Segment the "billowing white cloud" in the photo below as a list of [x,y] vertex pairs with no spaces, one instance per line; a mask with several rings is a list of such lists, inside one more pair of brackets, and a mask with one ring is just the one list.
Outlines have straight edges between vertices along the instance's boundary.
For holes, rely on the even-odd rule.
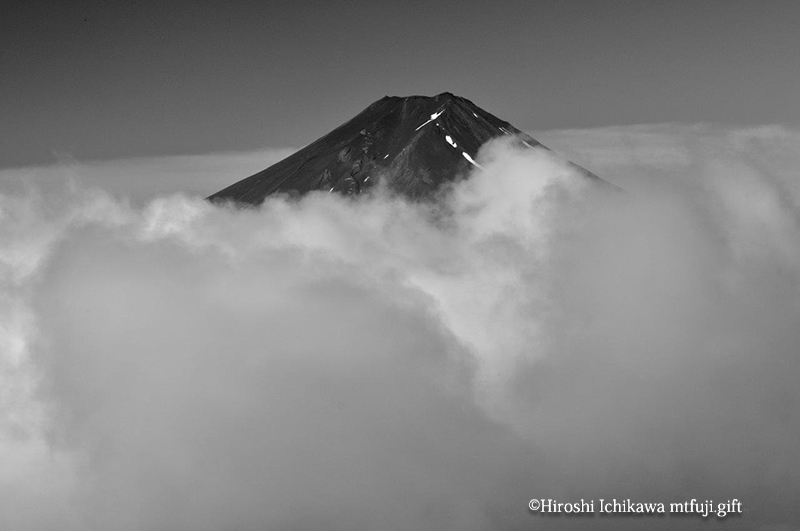
[[[271,198],[258,210],[225,209],[185,195],[160,196],[140,206],[84,187],[9,193],[0,196],[0,336],[1,360],[0,468],[0,527],[13,530],[244,529],[706,529],[701,516],[545,516],[526,510],[530,498],[609,499],[663,502],[740,499],[746,514],[725,517],[726,529],[786,529],[799,519],[793,493],[800,488],[799,423],[800,270],[797,186],[775,166],[781,148],[758,157],[765,138],[725,132],[715,143],[702,144],[673,167],[659,162],[658,180],[638,161],[637,193],[623,194],[597,188],[544,152],[516,149],[501,141],[485,146],[478,159],[483,169],[453,187],[440,205],[414,204],[382,193],[354,200],[320,192],[294,202]],[[787,151],[799,147],[787,138],[779,135]]]
[[797,147],[800,143],[800,130],[777,125],[743,128],[729,128],[708,124],[649,124],[645,125],[608,127],[595,129],[552,130],[534,133],[535,137],[558,152],[629,189],[646,193],[654,187],[674,187],[676,179],[690,184],[711,171],[706,166],[727,163],[758,170],[763,177],[788,182],[796,200],[800,199],[796,194],[798,188],[791,186],[796,182],[800,158]]

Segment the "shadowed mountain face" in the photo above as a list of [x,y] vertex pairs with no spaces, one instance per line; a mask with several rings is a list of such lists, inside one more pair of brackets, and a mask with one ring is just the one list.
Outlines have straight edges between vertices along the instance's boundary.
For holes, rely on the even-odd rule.
[[[212,201],[231,201],[259,206],[267,196],[276,193],[299,195],[315,190],[343,193],[349,195],[360,194],[383,179],[391,190],[413,198],[429,197],[441,184],[465,175],[473,167],[480,167],[475,158],[478,150],[488,140],[505,135],[514,136],[524,147],[544,147],[531,137],[508,123],[483,110],[468,100],[449,93],[443,93],[436,96],[384,97],[341,126],[285,159],[208,197]],[[584,169],[578,168],[590,178],[598,178]]]

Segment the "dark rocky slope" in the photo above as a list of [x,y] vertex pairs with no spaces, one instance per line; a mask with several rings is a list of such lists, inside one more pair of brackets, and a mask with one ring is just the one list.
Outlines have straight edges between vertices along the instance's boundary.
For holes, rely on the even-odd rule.
[[[214,201],[231,201],[258,206],[267,196],[276,193],[299,195],[315,190],[355,194],[362,193],[382,178],[390,189],[413,198],[429,196],[443,183],[468,173],[472,166],[478,166],[475,157],[480,147],[490,139],[506,135],[513,136],[520,145],[532,148],[542,144],[517,128],[485,111],[468,100],[449,93],[443,93],[436,96],[385,97],[375,102],[355,117],[326,135],[281,161],[212,195],[208,199]],[[594,174],[577,166],[588,178],[598,179]]]

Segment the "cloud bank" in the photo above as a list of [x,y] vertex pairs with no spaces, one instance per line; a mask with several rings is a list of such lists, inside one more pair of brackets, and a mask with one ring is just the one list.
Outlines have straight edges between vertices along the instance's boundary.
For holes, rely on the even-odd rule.
[[105,160],[79,161],[68,155],[59,155],[60,162],[52,165],[21,168],[0,169],[0,189],[7,193],[21,193],[33,189],[98,188],[121,200],[126,200],[139,207],[158,197],[178,193],[206,196],[248,175],[255,173],[293,153],[293,148],[269,148],[251,152],[238,152]]
[[[785,130],[782,144],[715,136],[724,150],[701,145],[683,163],[609,173],[612,182],[632,182],[635,170],[642,175],[633,194],[610,193],[592,186],[550,155],[497,142],[484,147],[479,161],[485,169],[452,187],[438,206],[409,203],[383,193],[352,200],[321,192],[295,202],[272,198],[256,211],[219,208],[187,195],[162,196],[138,205],[93,188],[44,186],[0,195],[0,345],[2,349],[0,390],[0,527],[13,530],[80,529],[562,529],[787,529],[800,518],[793,494],[800,487],[798,358],[800,307],[800,189],[786,163],[800,147],[797,134]],[[741,499],[745,514],[726,517],[546,516],[527,511],[529,498],[657,501]]]

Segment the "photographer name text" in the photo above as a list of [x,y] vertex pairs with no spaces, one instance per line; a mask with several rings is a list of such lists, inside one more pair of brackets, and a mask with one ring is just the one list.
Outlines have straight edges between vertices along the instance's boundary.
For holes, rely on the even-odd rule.
[[530,511],[544,515],[576,514],[593,515],[646,515],[670,514],[695,515],[704,518],[712,517],[724,518],[730,515],[742,513],[742,504],[740,500],[734,499],[716,503],[712,500],[702,500],[692,499],[687,501],[666,503],[658,502],[639,502],[628,499],[615,499],[581,500],[574,502],[562,502],[555,499],[531,499],[528,506]]

